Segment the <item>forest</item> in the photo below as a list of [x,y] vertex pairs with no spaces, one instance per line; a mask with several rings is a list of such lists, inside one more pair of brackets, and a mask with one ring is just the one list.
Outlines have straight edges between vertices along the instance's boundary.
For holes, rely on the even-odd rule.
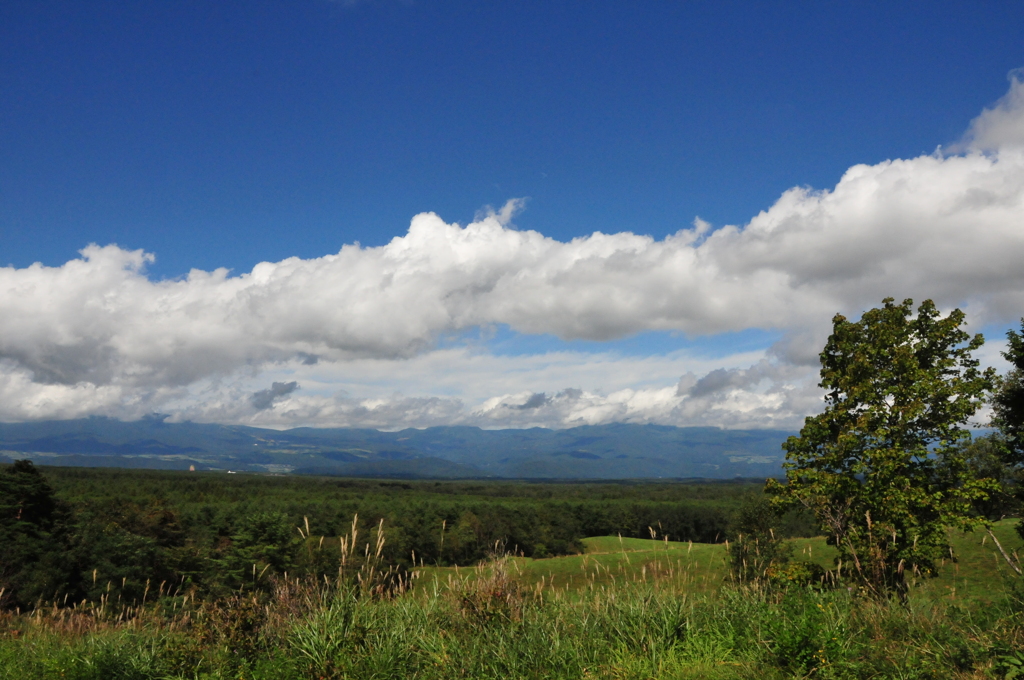
[[[383,526],[387,537],[382,558],[389,564],[409,568],[415,563],[438,566],[475,564],[499,546],[509,552],[537,558],[581,552],[581,538],[592,536],[650,537],[652,530],[672,541],[722,542],[730,532],[730,520],[744,498],[761,490],[758,482],[575,484],[362,480],[214,473],[68,468],[37,468],[25,462],[8,467],[0,479],[5,514],[22,509],[22,528],[5,534],[3,607],[28,608],[38,601],[67,596],[70,601],[92,600],[107,592],[127,603],[140,600],[147,585],[184,584],[204,595],[262,586],[287,572],[293,576],[335,576],[340,551],[338,537],[350,534],[356,517],[356,532],[374,542],[377,528]],[[807,517],[787,517],[789,534],[814,532]],[[251,572],[255,563],[263,578],[254,584]],[[29,516],[34,528],[23,528]]]

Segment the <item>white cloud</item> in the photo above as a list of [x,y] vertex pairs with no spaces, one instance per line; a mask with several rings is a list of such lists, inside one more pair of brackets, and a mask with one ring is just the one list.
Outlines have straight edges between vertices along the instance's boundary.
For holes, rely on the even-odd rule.
[[[89,413],[131,415],[148,408],[172,408],[176,416],[276,424],[361,424],[385,427],[458,421],[494,425],[561,424],[615,420],[768,424],[792,421],[817,406],[812,369],[834,312],[856,316],[885,297],[934,298],[941,307],[964,306],[975,324],[1013,322],[1024,312],[1024,88],[1016,73],[1006,96],[972,122],[959,155],[935,155],[851,167],[831,191],[794,188],[744,226],[712,230],[703,220],[661,241],[633,233],[593,234],[564,243],[511,226],[514,202],[461,228],[429,212],[415,216],[406,234],[381,247],[344,246],[337,255],[259,264],[248,274],[194,271],[182,280],[150,281],[144,271],[151,254],[93,245],[62,267],[0,268],[0,418],[67,417]],[[640,365],[629,358],[593,356],[569,363],[519,357],[505,362],[504,373],[486,367],[487,383],[475,373],[490,360],[482,353],[465,353],[452,365],[444,366],[445,350],[434,349],[440,335],[487,324],[506,324],[520,333],[549,333],[564,339],[605,340],[647,330],[675,330],[698,336],[756,328],[784,331],[768,362],[720,373],[711,365],[684,391],[673,377],[628,377],[624,370]],[[297,367],[299,391],[275,394],[270,380],[281,366]],[[427,378],[407,379],[410,368],[430,366]],[[364,371],[348,388],[338,373]],[[387,382],[393,393],[371,395]],[[582,383],[603,370],[609,378]],[[530,408],[516,408],[543,391]]]
[[[731,425],[741,422],[726,411],[703,411],[693,400],[683,410],[674,377],[684,373],[690,381],[723,365],[735,370],[763,359],[764,351],[739,353],[722,358],[704,358],[683,352],[649,356],[624,356],[613,353],[553,352],[523,356],[497,356],[469,346],[428,351],[406,360],[367,359],[309,364],[300,359],[269,365],[262,372],[204,379],[185,387],[151,389],[33,384],[23,370],[18,381],[9,381],[11,398],[0,400],[0,417],[10,420],[38,417],[42,400],[26,397],[33,392],[67,404],[60,417],[74,417],[102,413],[132,420],[154,411],[174,414],[172,420],[226,422],[280,428],[305,425],[375,427],[394,429],[458,423],[492,427],[523,426],[556,426],[617,421]],[[537,395],[536,390],[549,390],[551,394],[529,409],[516,409]],[[101,393],[104,398],[81,399],[84,390]],[[0,371],[0,396],[5,396],[3,389],[5,372]],[[759,424],[776,423],[779,413]]]
[[1007,94],[998,101],[994,107],[985,110],[973,120],[964,139],[956,148],[960,150],[970,149],[984,151],[995,151],[1012,147],[1024,147],[1024,127],[1021,123],[1021,112],[1024,108],[1024,69],[1016,69],[1009,74],[1010,88]]

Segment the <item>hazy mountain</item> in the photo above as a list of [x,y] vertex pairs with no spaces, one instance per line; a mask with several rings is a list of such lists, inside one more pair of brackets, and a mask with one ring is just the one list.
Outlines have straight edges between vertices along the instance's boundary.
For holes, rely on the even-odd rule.
[[779,475],[783,457],[780,445],[791,432],[772,430],[725,430],[709,427],[678,428],[666,426],[621,424],[579,427],[570,429],[483,430],[473,427],[439,427],[388,432],[365,429],[298,428],[284,431],[212,424],[170,423],[155,417],[128,422],[104,418],[0,424],[0,459],[30,458],[40,464],[185,469],[224,469],[268,472],[331,474],[355,476],[559,478],[754,477]]

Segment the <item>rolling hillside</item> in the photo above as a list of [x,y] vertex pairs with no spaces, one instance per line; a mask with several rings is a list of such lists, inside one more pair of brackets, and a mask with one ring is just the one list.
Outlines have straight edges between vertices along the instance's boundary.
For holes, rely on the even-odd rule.
[[129,422],[104,418],[0,424],[0,461],[28,458],[45,465],[108,467],[250,471],[279,473],[422,478],[460,478],[483,477],[548,479],[699,478],[766,477],[781,474],[781,444],[790,433],[774,430],[725,430],[708,427],[678,428],[665,426],[620,424],[567,429],[485,430],[473,427],[440,427],[387,432],[365,429],[330,429],[300,428],[284,431],[212,424],[170,423],[155,417]]

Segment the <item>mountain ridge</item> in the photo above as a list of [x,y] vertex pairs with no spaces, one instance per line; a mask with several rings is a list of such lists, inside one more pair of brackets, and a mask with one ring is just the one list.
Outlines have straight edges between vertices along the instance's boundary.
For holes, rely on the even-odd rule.
[[285,430],[189,422],[170,423],[157,416],[131,421],[94,417],[76,420],[0,423],[0,463],[27,457],[40,464],[177,469],[217,470],[358,476],[424,478],[490,477],[497,478],[621,479],[636,478],[718,478],[776,476],[782,473],[782,442],[794,432],[779,430],[727,430],[714,427],[683,427],[629,424],[589,425],[557,430],[543,428],[487,430],[472,426],[442,426],[389,432],[371,429],[303,427]]

